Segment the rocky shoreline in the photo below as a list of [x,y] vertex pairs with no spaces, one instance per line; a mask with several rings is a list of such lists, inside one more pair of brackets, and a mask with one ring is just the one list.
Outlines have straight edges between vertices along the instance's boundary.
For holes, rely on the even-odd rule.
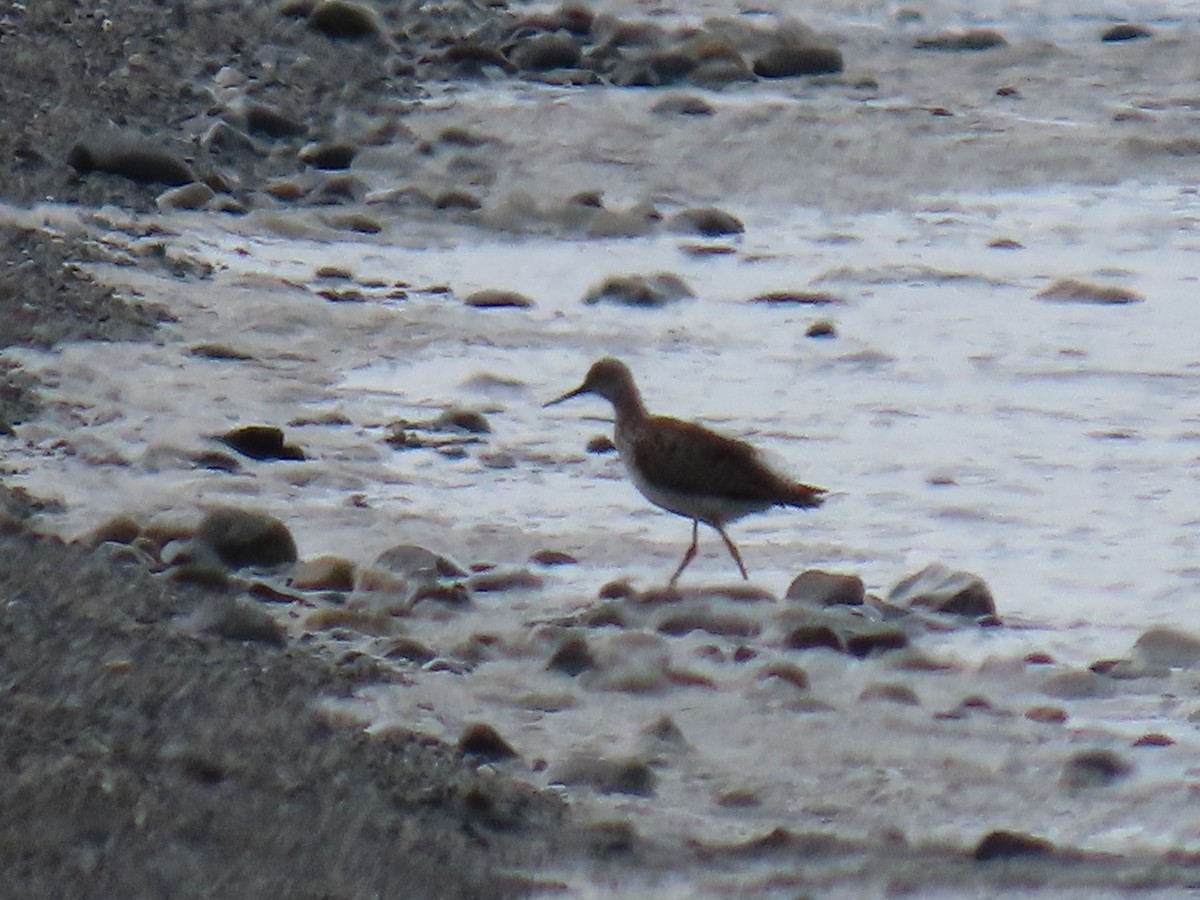
[[[948,568],[922,568],[877,598],[853,575],[805,569],[781,596],[745,586],[655,590],[618,578],[561,615],[527,615],[506,632],[498,617],[547,585],[572,554],[548,546],[526,559],[499,541],[467,564],[406,543],[381,552],[300,554],[284,519],[187,499],[187,522],[116,516],[71,545],[35,530],[56,503],[0,485],[0,835],[1,896],[515,896],[570,892],[579,871],[646,890],[699,870],[744,890],[747,870],[764,893],[865,885],[883,892],[1174,889],[1200,881],[1192,845],[1104,854],[1044,836],[1066,818],[1036,802],[1048,794],[1075,812],[1114,816],[1160,786],[1129,787],[1141,769],[1185,765],[1171,733],[1117,728],[1157,703],[1174,724],[1192,722],[1200,643],[1185,631],[1147,626],[1126,654],[1073,667],[1039,652],[970,667],[938,653],[940,637],[1017,628],[980,578]],[[878,86],[868,74],[844,75],[842,53],[825,37],[795,23],[741,25],[724,18],[691,28],[594,13],[576,2],[540,12],[489,3],[209,2],[118,2],[97,10],[52,0],[9,10],[0,20],[0,93],[14,125],[0,135],[5,202],[114,205],[136,213],[194,208],[222,218],[305,208],[331,228],[365,236],[416,218],[594,238],[675,232],[686,255],[760,253],[696,240],[739,240],[746,226],[730,212],[670,199],[609,210],[591,183],[505,208],[496,173],[522,152],[484,130],[457,124],[421,137],[405,120],[430,87],[493,81],[703,89],[804,75],[823,88],[865,98]],[[151,297],[118,296],[84,272],[92,261],[153,273],[161,296],[208,265],[171,252],[172,231],[152,218],[100,213],[78,233],[7,226],[0,233],[0,347],[55,348],[72,341],[174,341],[189,359],[254,360],[235,347],[160,332],[174,314]],[[440,742],[403,723],[366,736],[360,701],[429,671],[464,680],[493,660],[551,684],[511,700],[520,715],[588,713],[606,697],[659,698],[681,710],[641,727],[635,751],[602,746],[558,758],[531,737],[447,713]],[[690,693],[727,697],[794,723],[815,748],[795,768],[826,783],[798,805],[763,784],[718,784],[686,725]],[[788,823],[748,838],[648,840],[631,820],[648,809],[598,814],[569,793],[652,804],[701,784],[718,810],[784,809]],[[453,408],[427,421],[394,421],[372,439],[394,450],[428,451],[448,466],[475,452],[496,471],[518,465],[504,446],[490,447],[483,415]],[[274,425],[187,436],[206,447],[167,465],[255,476],[254,463],[304,463],[305,449]],[[608,277],[585,295],[582,306],[655,311],[695,292],[671,273]],[[0,438],[42,414],[38,382],[9,360],[0,360]],[[313,273],[330,307],[413,289],[397,279],[360,283],[350,268],[323,266]],[[1007,52],[1003,35],[983,29],[919,37],[908,45],[922,53]],[[1166,130],[1137,144],[1098,140],[1102,159],[1136,150],[1156,167],[1195,152]],[[536,302],[504,285],[462,293],[472,316],[521,314]],[[1040,299],[1128,306],[1143,296],[1056,281]],[[756,292],[758,307],[842,307],[842,297],[813,288]],[[981,800],[967,825],[942,821],[941,792],[1016,797],[999,812]],[[695,122],[714,115],[703,96],[662,93],[650,114]],[[355,160],[386,152],[407,183],[376,193]],[[924,820],[955,832],[953,841],[911,840],[896,817],[925,803]],[[953,111],[913,100],[891,111],[936,129]],[[988,104],[1014,103],[1019,90],[988,84]],[[337,339],[365,339],[378,325],[365,317]],[[933,749],[948,754],[944,770],[919,768]],[[363,501],[349,477],[337,487],[349,506]],[[1170,791],[1193,790],[1187,767]],[[1143,28],[1105,41],[1150,39]],[[127,227],[128,242],[97,237]],[[856,742],[883,749],[855,757]]]

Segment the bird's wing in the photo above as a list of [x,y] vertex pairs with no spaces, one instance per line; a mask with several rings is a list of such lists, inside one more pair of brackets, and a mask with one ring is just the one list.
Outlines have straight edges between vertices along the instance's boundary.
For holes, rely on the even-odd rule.
[[816,505],[811,496],[805,503],[795,493],[795,488],[808,488],[781,476],[764,463],[751,445],[719,434],[697,424],[664,417],[651,417],[632,439],[629,449],[633,457],[632,462],[648,481],[668,490],[720,497],[735,501]]

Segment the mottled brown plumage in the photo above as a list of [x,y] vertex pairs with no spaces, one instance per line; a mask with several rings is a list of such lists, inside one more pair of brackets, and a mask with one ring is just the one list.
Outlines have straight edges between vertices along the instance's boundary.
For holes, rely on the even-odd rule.
[[658,507],[693,520],[692,542],[670,581],[672,586],[696,554],[699,522],[707,523],[719,533],[745,579],[749,577],[737,549],[724,530],[725,524],[774,506],[816,507],[822,503],[824,489],[790,480],[767,465],[751,445],[714,432],[698,424],[648,413],[628,368],[619,359],[607,358],[594,362],[581,386],[549,402],[547,406],[590,392],[610,400],[616,413],[614,440],[622,460],[639,491]]

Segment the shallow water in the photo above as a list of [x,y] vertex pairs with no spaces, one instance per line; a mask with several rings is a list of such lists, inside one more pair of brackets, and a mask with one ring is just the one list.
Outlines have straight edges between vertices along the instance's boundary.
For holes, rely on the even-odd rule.
[[[1021,661],[1036,650],[1067,666],[1123,655],[1147,626],[1200,622],[1200,347],[1194,338],[1200,203],[1192,159],[1132,152],[1112,110],[1187,93],[1164,74],[1193,47],[1200,6],[1125,3],[1098,16],[1068,4],[929,5],[924,26],[993,24],[1017,42],[997,58],[906,53],[890,4],[826,4],[816,24],[856,48],[871,47],[879,90],[782,84],[716,94],[710,123],[663,123],[648,112],[655,93],[496,86],[443,91],[412,116],[418,134],[461,123],[501,137],[496,195],[525,190],[540,203],[598,185],[615,204],[716,202],[744,219],[746,235],[718,242],[671,236],[592,241],[388,218],[381,237],[348,239],[308,212],[256,214],[239,221],[167,216],[169,253],[217,267],[209,282],[173,282],[150,271],[96,265],[98,276],[168,305],[179,318],[154,345],[68,346],[53,354],[9,351],[44,382],[51,409],[6,446],[6,465],[32,493],[62,497],[68,511],[44,524],[74,536],[118,512],[194,520],[203,506],[226,502],[265,508],[286,520],[306,557],[335,552],[366,566],[386,547],[413,542],[467,562],[519,567],[536,549],[566,550],[581,564],[544,570],[541,589],[479,595],[463,613],[422,605],[394,623],[459,668],[405,666],[408,684],[370,689],[348,712],[376,728],[414,727],[453,741],[469,722],[489,722],[521,753],[515,772],[550,785],[576,753],[625,754],[651,761],[660,780],[652,798],[565,789],[583,816],[626,819],[655,841],[734,842],[784,827],[876,842],[897,831],[910,841],[969,846],[994,827],[1020,828],[1070,846],[1110,852],[1200,850],[1200,819],[1194,811],[1197,677],[1189,672],[1131,683],[1109,698],[1054,701],[1039,692],[1045,672]],[[932,560],[979,574],[990,584],[1006,627],[927,636],[919,646],[951,667],[941,674],[781,647],[782,604],[721,601],[760,629],[749,637],[661,636],[653,628],[582,630],[610,669],[573,680],[544,670],[547,657],[608,580],[661,585],[687,545],[688,523],[648,507],[611,457],[584,453],[586,439],[610,430],[608,406],[591,398],[544,410],[541,403],[578,384],[592,359],[613,353],[629,362],[651,407],[749,438],[797,476],[834,492],[823,509],[758,515],[731,528],[756,584],[777,595],[806,567],[855,572],[877,593]],[[312,458],[302,463],[247,464],[239,475],[193,469],[178,458],[235,424],[297,422],[287,432]],[[494,433],[456,460],[429,449],[396,451],[383,442],[389,422],[428,420],[450,405],[483,409]],[[698,295],[658,310],[582,304],[586,290],[610,274],[676,272]],[[1094,745],[1131,754],[1135,775],[1113,788],[1071,793],[1058,784],[1064,758]],[[1046,302],[1035,295],[1062,277],[1118,285],[1146,298],[1128,305]],[[1140,46],[1100,49],[1093,36],[1109,17],[1141,20],[1169,34]],[[737,572],[711,531],[684,584],[731,584]],[[459,299],[484,286],[520,290],[536,302],[531,310],[469,310]],[[348,268],[367,300],[333,304],[316,295],[322,265]],[[1153,139],[1196,129],[1195,104],[1154,107]],[[750,297],[775,290],[822,290],[842,302],[825,306],[749,304]],[[106,211],[85,226],[114,248],[138,247],[122,214]],[[751,866],[710,883],[713,893],[763,893],[762,871]],[[909,684],[918,706],[857,699],[876,682]],[[810,692],[762,676],[770,664],[792,660],[808,671]],[[330,651],[384,652],[386,638],[323,635]],[[363,163],[377,190],[400,179],[383,150]],[[250,361],[213,361],[186,353],[206,341],[245,351]],[[1066,726],[1034,724],[1022,712],[1050,702],[1070,711]],[[686,745],[654,743],[643,730],[668,715]],[[939,719],[971,694],[988,697],[992,711]],[[1027,105],[998,108],[994,88],[1018,80]],[[968,111],[947,124],[915,111],[932,102]],[[1173,747],[1125,749],[1146,731],[1170,734]],[[70,209],[36,212],[57,227],[79,227]],[[1103,55],[1124,51],[1140,68],[1114,73]],[[836,325],[832,340],[804,336],[818,318]],[[697,242],[731,249],[720,256],[685,252]],[[567,873],[573,891],[595,890],[584,874]],[[687,894],[698,888],[687,879],[655,888]],[[945,66],[962,66],[953,84],[938,79]],[[302,635],[305,611],[290,612],[289,625]]]

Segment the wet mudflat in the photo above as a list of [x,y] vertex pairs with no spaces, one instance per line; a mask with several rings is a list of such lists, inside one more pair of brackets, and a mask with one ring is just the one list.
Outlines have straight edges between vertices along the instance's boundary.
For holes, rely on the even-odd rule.
[[[331,101],[296,60],[330,40],[295,17],[253,19],[280,32],[279,45],[180,70],[191,90],[220,102],[187,109],[191,92],[165,94],[180,132],[201,140],[207,211],[147,213],[164,189],[65,166],[77,136],[40,119],[47,166],[23,153],[27,192],[9,198],[121,203],[98,210],[46,205],[5,214],[62,242],[80,270],[159,323],[148,342],[16,341],[4,357],[28,402],[10,412],[4,478],[40,500],[34,526],[102,548],[93,569],[108,559],[190,587],[154,620],[219,654],[309,654],[341,674],[297,694],[296,719],[317,719],[370,756],[415,730],[455,747],[451,786],[430,816],[507,835],[464,868],[464,894],[497,865],[572,891],[766,894],[1032,891],[1093,896],[1192,884],[1200,821],[1190,809],[1196,739],[1196,354],[1191,336],[1198,201],[1193,177],[1194,105],[1175,77],[1196,41],[1188,10],[1134,10],[1147,35],[1101,42],[1107,23],[1063,4],[1034,21],[1002,8],[966,22],[933,4],[919,16],[828,8],[811,35],[758,12],[660,10],[633,45],[604,19],[583,35],[530,18],[515,32],[478,8],[457,23],[476,43],[414,54],[387,42],[356,44],[390,74]],[[652,407],[750,438],[798,476],[835,492],[821,511],[771,513],[732,528],[754,580],[745,588],[712,533],[676,593],[661,589],[687,543],[688,523],[648,508],[594,439],[611,431],[603,404],[540,409],[609,353],[630,363]],[[844,70],[795,78],[735,78],[733,55],[754,71],[781,45],[839,49]],[[995,606],[934,613],[895,585],[932,562],[925,581],[985,583]],[[238,556],[225,539],[247,523],[214,507],[269,512],[288,536],[281,557]],[[304,138],[266,136],[249,105],[288,85],[310,104]],[[791,583],[809,568],[861,578],[860,603],[834,604]],[[202,746],[174,777],[224,785],[236,764]],[[309,162],[350,132],[357,147],[348,173]],[[147,739],[169,761],[170,735],[212,714],[199,705]],[[510,776],[537,789],[514,825]],[[243,156],[218,154],[228,127],[251,136]],[[340,750],[334,757],[368,796],[374,783]],[[380,7],[393,40],[412,9]],[[641,14],[612,3],[598,12],[642,24]],[[580,835],[546,838],[563,814]],[[481,63],[482,80],[437,66]],[[559,54],[557,67],[532,68],[538,53]]]

